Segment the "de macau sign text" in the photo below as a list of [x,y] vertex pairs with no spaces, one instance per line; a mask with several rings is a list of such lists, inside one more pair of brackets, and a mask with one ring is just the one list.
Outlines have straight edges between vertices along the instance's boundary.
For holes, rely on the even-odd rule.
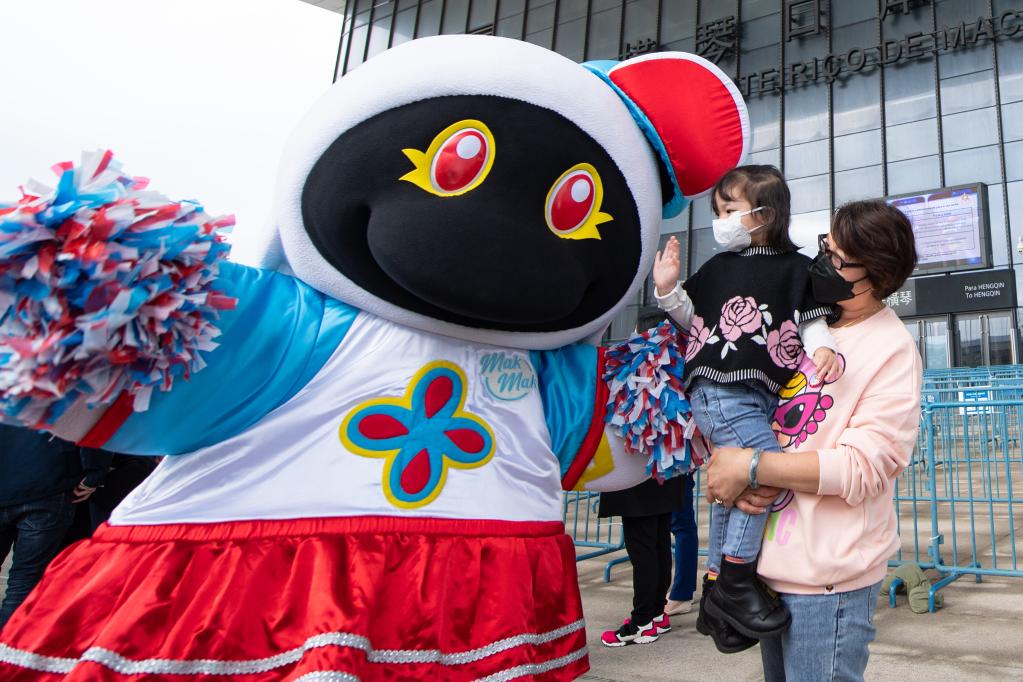
[[830,83],[850,75],[870,71],[876,68],[970,47],[1004,38],[1023,37],[1023,10],[1009,9],[996,16],[983,17],[940,28],[929,33],[913,32],[899,39],[891,39],[870,47],[853,47],[843,53],[836,53],[786,65],[783,69],[771,68],[737,78],[735,82],[744,96],[779,93],[783,90],[823,81]]

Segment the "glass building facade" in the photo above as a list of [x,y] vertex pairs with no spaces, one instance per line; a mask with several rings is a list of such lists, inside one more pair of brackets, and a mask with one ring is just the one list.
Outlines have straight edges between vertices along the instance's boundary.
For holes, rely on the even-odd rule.
[[[959,274],[932,275],[956,286],[918,287],[892,302],[919,343],[928,367],[1017,363],[1022,314],[1017,306],[1023,247],[1023,3],[1016,0],[353,0],[346,5],[336,72],[338,77],[381,51],[415,37],[456,33],[486,33],[529,41],[578,61],[621,58],[659,49],[693,52],[711,59],[736,81],[748,104],[752,127],[752,163],[772,163],[784,171],[793,195],[792,239],[810,255],[836,206],[853,199],[883,197],[971,183],[985,184],[990,225],[990,261],[968,281],[1002,281],[1003,295],[982,301],[957,292]],[[662,240],[675,233],[683,244],[687,270],[692,273],[715,252],[709,200],[700,198],[680,216],[662,224]],[[649,284],[631,307],[611,326],[610,338],[620,338],[632,331],[638,307],[653,302]]]

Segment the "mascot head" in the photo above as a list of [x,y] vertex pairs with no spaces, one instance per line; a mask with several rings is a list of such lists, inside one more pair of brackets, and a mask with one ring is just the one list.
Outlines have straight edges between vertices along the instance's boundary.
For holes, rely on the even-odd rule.
[[280,171],[276,201],[276,239],[262,265],[288,271],[322,292],[384,318],[422,330],[485,343],[531,349],[553,348],[599,333],[636,292],[649,271],[662,219],[681,212],[689,198],[705,194],[725,171],[742,162],[748,148],[749,126],[744,103],[729,79],[708,61],[681,53],[658,53],[622,62],[577,63],[526,42],[483,36],[444,36],[413,41],[384,52],[339,80],[306,115],[288,144]]

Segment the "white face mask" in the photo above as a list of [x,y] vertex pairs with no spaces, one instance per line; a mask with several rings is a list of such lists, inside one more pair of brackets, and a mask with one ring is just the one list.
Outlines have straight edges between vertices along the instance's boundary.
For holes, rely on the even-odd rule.
[[712,226],[715,239],[725,250],[735,252],[743,250],[751,245],[751,233],[763,227],[762,224],[748,231],[741,222],[743,216],[761,211],[764,207],[758,207],[749,211],[741,212],[734,212],[724,219],[713,219]]

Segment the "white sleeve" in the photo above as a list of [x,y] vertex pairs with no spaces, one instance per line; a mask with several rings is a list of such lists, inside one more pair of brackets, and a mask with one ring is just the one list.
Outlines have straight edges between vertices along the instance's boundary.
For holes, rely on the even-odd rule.
[[688,330],[691,324],[694,313],[694,307],[692,301],[679,282],[670,292],[664,296],[659,295],[654,291],[655,298],[659,307],[663,310],[682,328]]
[[816,319],[799,325],[799,334],[806,354],[812,357],[818,349],[825,347],[837,352],[837,345],[829,331],[825,318],[821,317]]

